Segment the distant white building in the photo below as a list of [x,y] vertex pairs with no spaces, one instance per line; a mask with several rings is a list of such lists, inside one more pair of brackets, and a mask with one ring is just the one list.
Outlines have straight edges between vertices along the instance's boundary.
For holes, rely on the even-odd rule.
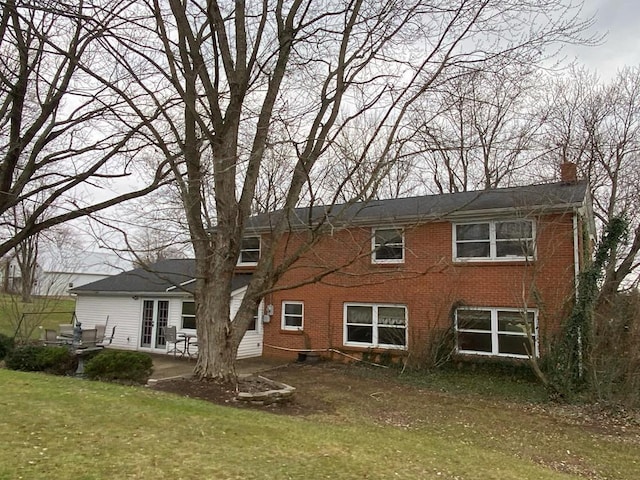
[[[110,252],[96,252],[86,251],[62,258],[58,255],[43,255],[39,261],[36,270],[32,294],[38,296],[69,296],[69,289],[77,287],[121,273],[131,268],[131,262],[121,258]],[[21,287],[21,274],[16,259],[11,259],[0,270],[0,282],[6,290],[18,293]]]

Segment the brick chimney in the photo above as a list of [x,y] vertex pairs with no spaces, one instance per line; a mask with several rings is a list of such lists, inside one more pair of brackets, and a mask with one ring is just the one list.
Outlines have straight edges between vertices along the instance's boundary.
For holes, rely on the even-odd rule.
[[567,184],[572,184],[577,182],[577,165],[572,162],[566,161],[560,164],[560,179],[562,183]]

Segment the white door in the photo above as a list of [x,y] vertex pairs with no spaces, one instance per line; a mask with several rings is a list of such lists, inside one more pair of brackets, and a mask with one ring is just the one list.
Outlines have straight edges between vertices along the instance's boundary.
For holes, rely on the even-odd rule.
[[169,305],[169,300],[156,300],[148,299],[143,301],[140,342],[140,348],[159,349],[165,350],[166,346],[166,342],[164,334],[164,328],[168,325]]

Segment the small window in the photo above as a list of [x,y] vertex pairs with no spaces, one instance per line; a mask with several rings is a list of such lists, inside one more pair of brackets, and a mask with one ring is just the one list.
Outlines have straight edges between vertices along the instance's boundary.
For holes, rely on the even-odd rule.
[[529,334],[533,340],[534,355],[538,356],[537,327],[537,312],[533,310],[524,311],[515,309],[483,308],[465,308],[456,310],[456,322],[455,326],[457,349],[458,353],[512,357],[519,358],[528,358],[532,350]]
[[253,265],[257,264],[260,258],[260,237],[244,237],[241,244],[241,249],[238,261],[238,265]]
[[407,344],[407,315],[405,306],[397,305],[346,304],[344,314],[345,329],[344,334],[344,343],[347,345],[388,348],[405,348]]
[[302,302],[283,302],[282,307],[282,330],[303,330],[303,316],[304,310]]
[[260,317],[260,307],[258,307],[258,308],[254,314],[254,315],[247,328],[247,331],[256,331],[257,329],[258,321]]
[[182,324],[181,329],[196,329],[195,303],[191,301],[186,301],[182,303],[182,311],[181,320]]
[[530,220],[511,220],[507,221],[493,221],[459,224],[454,224],[454,259],[459,260],[520,260],[531,259],[535,257],[534,234],[534,223]]
[[402,263],[404,260],[404,237],[402,229],[376,229],[373,234],[372,241],[372,259],[373,263]]

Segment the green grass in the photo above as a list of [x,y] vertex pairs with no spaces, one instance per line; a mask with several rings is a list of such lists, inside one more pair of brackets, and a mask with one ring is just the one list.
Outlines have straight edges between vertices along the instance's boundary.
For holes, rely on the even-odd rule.
[[3,294],[0,298],[0,333],[11,336],[15,335],[16,329],[20,326],[17,337],[21,339],[37,339],[40,335],[39,327],[57,329],[59,324],[71,323],[72,315],[75,310],[75,300],[67,298],[41,297],[35,297],[31,303],[22,303],[19,296],[15,296]]
[[[108,479],[320,479],[404,478],[409,479],[521,479],[636,478],[640,467],[640,446],[569,425],[555,425],[553,420],[481,400],[475,402],[437,394],[410,401],[416,416],[423,412],[428,421],[410,428],[382,424],[358,413],[358,405],[352,405],[354,414],[344,421],[333,413],[318,414],[308,417],[289,417],[256,411],[217,406],[206,402],[159,393],[143,388],[125,387],[66,378],[0,370],[0,402],[2,413],[0,424],[0,479],[47,479],[51,478]],[[580,470],[577,474],[562,466],[563,462]]]
[[457,394],[461,393],[512,401],[523,401],[537,403],[543,403],[549,400],[549,395],[543,385],[532,376],[516,375],[509,375],[498,372],[484,371],[457,371],[447,368],[426,372],[415,371],[402,373],[400,379],[409,384],[449,393]]

